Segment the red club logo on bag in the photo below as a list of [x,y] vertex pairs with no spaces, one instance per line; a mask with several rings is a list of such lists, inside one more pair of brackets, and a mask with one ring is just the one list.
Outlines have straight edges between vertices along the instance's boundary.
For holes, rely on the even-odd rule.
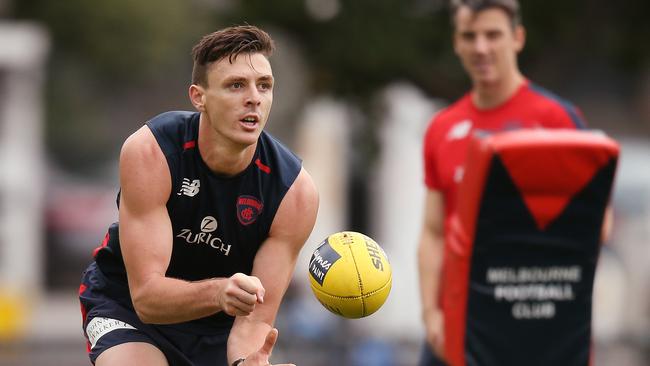
[[255,197],[251,196],[244,195],[238,197],[237,202],[237,215],[239,222],[243,225],[247,225],[251,224],[256,221],[263,208],[263,203]]

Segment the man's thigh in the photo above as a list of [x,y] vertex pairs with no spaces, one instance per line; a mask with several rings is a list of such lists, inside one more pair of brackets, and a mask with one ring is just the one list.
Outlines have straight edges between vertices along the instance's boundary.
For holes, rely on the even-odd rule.
[[111,347],[102,352],[97,358],[95,364],[97,366],[113,366],[117,365],[130,366],[148,365],[155,366],[169,366],[165,356],[159,349],[151,344],[143,342],[127,342]]

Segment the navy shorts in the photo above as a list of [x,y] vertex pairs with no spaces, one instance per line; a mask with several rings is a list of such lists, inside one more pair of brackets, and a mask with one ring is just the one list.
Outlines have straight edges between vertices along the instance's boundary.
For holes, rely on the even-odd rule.
[[438,356],[433,353],[428,343],[426,341],[422,348],[422,352],[418,366],[446,366],[446,363],[439,358]]
[[189,332],[176,325],[156,325],[142,323],[132,308],[119,301],[114,300],[115,296],[107,296],[112,292],[108,289],[107,281],[93,262],[84,272],[79,293],[83,322],[83,331],[87,341],[87,349],[90,359],[93,364],[101,353],[110,347],[129,342],[144,342],[152,344],[163,352],[170,366],[227,366],[227,341],[230,329],[219,330],[210,334]]

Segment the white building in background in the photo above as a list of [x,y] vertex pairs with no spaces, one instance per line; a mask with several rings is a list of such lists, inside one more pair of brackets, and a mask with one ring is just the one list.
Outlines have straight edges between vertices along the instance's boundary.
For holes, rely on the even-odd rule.
[[39,298],[43,290],[43,214],[45,177],[43,123],[44,113],[43,92],[46,60],[50,45],[47,32],[36,24],[0,22],[0,213],[0,305],[6,318],[0,324],[0,336],[11,337],[22,333],[26,325],[23,321],[31,303]]
[[380,153],[375,176],[370,178],[375,183],[368,185],[371,190],[369,201],[371,205],[370,212],[371,235],[387,252],[393,271],[393,281],[391,293],[386,303],[376,316],[382,320],[364,319],[369,329],[403,339],[419,339],[423,335],[421,322],[416,255],[422,219],[424,195],[422,156],[422,141],[427,124],[441,104],[429,99],[417,88],[409,84],[399,84],[390,85],[380,93],[379,97],[386,113],[380,123]]
[[296,267],[296,279],[304,287],[309,288],[308,273],[308,263],[314,249],[329,235],[335,232],[346,230],[348,206],[347,191],[349,182],[348,171],[348,163],[350,114],[346,105],[333,99],[322,98],[312,102],[305,107],[304,112],[298,125],[296,150],[297,154],[303,158],[303,165],[310,174],[319,190],[320,202],[316,225],[302,251]]

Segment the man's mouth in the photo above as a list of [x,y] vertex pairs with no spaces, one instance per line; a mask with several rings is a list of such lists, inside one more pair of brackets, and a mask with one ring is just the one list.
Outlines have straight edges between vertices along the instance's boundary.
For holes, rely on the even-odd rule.
[[249,127],[255,127],[258,122],[259,122],[259,118],[258,117],[253,115],[250,115],[245,117],[240,120],[243,124]]
[[486,60],[477,60],[473,62],[473,64],[476,69],[483,70],[488,69],[486,68],[490,67],[490,62]]

